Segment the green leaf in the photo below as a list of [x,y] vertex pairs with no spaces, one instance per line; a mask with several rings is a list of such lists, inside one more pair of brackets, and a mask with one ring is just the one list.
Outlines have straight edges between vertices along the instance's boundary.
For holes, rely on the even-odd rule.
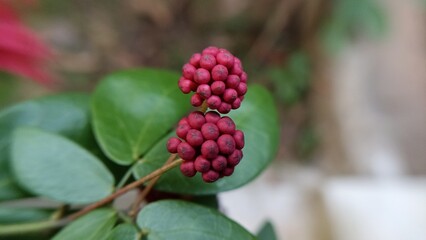
[[22,188],[17,185],[13,177],[9,172],[9,166],[7,166],[7,169],[0,166],[0,201],[14,199],[23,197],[29,194],[22,189]]
[[179,75],[173,72],[150,69],[137,69],[119,72],[109,75],[98,86],[94,94],[92,103],[93,123],[96,137],[106,155],[118,163],[124,165],[128,165],[134,162],[166,134],[190,108],[189,96],[181,93],[177,85]]
[[93,137],[90,129],[89,110],[89,96],[86,94],[63,94],[50,96],[22,103],[11,107],[5,110],[0,113],[0,153],[9,145],[11,135],[14,129],[21,126],[32,126],[40,128],[50,132],[54,132],[63,135],[84,146],[92,145]]
[[60,94],[41,98],[21,103],[8,108],[0,112],[0,200],[4,200],[18,198],[27,195],[24,191],[17,186],[9,170],[10,149],[11,137],[12,133],[17,127],[24,126],[33,126],[38,127],[47,131],[58,133],[69,138],[86,147],[91,146],[94,142],[94,138],[91,131],[89,116],[89,96],[86,94]]
[[139,240],[141,236],[141,233],[139,233],[137,228],[131,224],[123,223],[125,224],[121,224],[115,227],[110,233],[107,238],[107,240]]
[[24,127],[16,130],[14,135],[12,147],[12,168],[19,183],[29,191],[35,194],[47,197],[67,203],[81,204],[90,203],[102,199],[108,195],[113,191],[114,181],[113,177],[104,165],[95,157],[90,153],[73,142],[61,136],[39,130],[34,128]]
[[[240,109],[234,111],[229,114],[234,120],[238,129],[244,130],[246,144],[243,150],[244,157],[232,176],[223,178],[213,183],[204,183],[199,174],[192,178],[188,178],[182,175],[178,168],[173,169],[162,175],[155,187],[157,190],[170,192],[199,195],[214,194],[220,192],[237,188],[247,183],[252,180],[263,171],[268,164],[274,159],[278,147],[279,129],[276,108],[272,97],[269,92],[262,87],[257,85],[251,85],[245,99]],[[172,133],[164,138],[135,166],[134,173],[136,178],[141,178],[156,169],[162,166],[170,154],[167,151],[166,146],[167,138],[175,133]]]
[[91,240],[101,240],[105,238],[113,227],[117,219],[117,213],[112,209],[99,209],[93,211],[82,217],[76,220],[62,230],[56,235],[54,236],[52,240],[74,240],[78,239]]
[[0,224],[11,223],[16,223],[27,222],[45,220],[49,218],[51,213],[51,211],[49,211],[41,209],[29,208],[18,208],[4,207],[0,207]]
[[257,235],[257,239],[260,240],[276,240],[277,238],[275,231],[272,224],[268,221],[267,223],[266,221],[259,231]]
[[215,209],[219,209],[219,202],[217,196],[218,195],[203,195],[199,196],[191,196],[193,197],[189,200],[194,203],[195,203],[208,207]]
[[219,212],[215,210],[195,204],[182,201],[172,200],[165,200],[156,202],[148,205],[142,209],[137,218],[137,224],[142,230],[142,232],[147,234],[144,239],[149,240],[165,239],[184,240],[197,240],[201,239],[206,240],[241,239],[247,240],[250,239],[256,239],[249,232],[239,225]]

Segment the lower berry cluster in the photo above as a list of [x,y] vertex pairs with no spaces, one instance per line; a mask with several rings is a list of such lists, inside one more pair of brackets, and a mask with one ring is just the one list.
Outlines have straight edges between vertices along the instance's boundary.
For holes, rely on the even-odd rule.
[[202,179],[206,182],[213,182],[224,176],[230,176],[234,171],[234,167],[238,165],[243,156],[241,149],[244,147],[244,133],[236,128],[236,126],[232,119],[226,116],[222,117],[216,112],[211,111],[204,114],[199,111],[194,111],[179,121],[176,131],[177,137],[170,138],[167,143],[167,148],[170,153],[176,153],[184,160],[180,167],[181,172],[186,176],[192,177],[199,171],[202,175]]

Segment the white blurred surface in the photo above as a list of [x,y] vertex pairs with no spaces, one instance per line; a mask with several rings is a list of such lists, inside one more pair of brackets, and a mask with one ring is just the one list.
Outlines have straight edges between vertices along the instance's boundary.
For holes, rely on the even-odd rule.
[[330,217],[334,239],[341,240],[426,240],[426,179],[422,178],[414,179],[399,179],[382,181],[369,179],[357,178],[339,178],[328,181],[325,185],[323,189],[325,200],[325,206]]
[[[276,164],[269,168],[259,177],[253,182],[243,187],[233,191],[222,193],[219,196],[220,204],[221,208],[225,214],[245,227],[255,234],[266,220],[271,221],[280,239],[303,240],[313,240],[314,232],[314,220],[312,216],[314,206],[311,202],[309,187],[309,182],[314,182],[315,174],[311,174],[308,170],[295,170],[298,176],[294,176],[287,170],[285,170],[280,166]],[[281,170],[289,174],[280,174]],[[294,180],[284,179],[285,176]]]
[[283,166],[275,163],[268,170],[253,182],[239,189],[223,193],[219,195],[222,210],[230,217],[254,233],[259,229],[265,220],[269,220],[273,223],[280,240],[302,240],[426,240],[426,177],[385,179],[373,177],[334,177],[325,179],[319,173],[307,168]]

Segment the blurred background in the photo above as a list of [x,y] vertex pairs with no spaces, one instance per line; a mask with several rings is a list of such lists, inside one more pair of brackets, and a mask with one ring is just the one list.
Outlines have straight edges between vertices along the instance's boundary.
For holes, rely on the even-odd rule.
[[250,82],[266,86],[274,96],[280,113],[281,131],[281,147],[273,164],[256,180],[243,188],[220,195],[222,211],[255,233],[266,219],[272,221],[280,240],[426,240],[426,27],[426,2],[421,0],[272,0],[257,1],[229,0],[204,1],[188,0],[177,1],[167,0],[91,0],[58,1],[52,0],[0,0],[0,106],[4,107],[23,100],[55,92],[74,91],[90,91],[105,74],[116,70],[135,67],[159,67],[178,71],[191,55],[210,45],[214,45],[228,49],[242,60]]

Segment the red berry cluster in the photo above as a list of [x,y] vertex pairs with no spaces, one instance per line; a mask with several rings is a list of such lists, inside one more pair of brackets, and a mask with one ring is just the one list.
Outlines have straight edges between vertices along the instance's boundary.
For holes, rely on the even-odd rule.
[[234,167],[239,163],[243,156],[241,149],[244,147],[244,135],[242,131],[236,130],[236,126],[232,119],[226,116],[222,117],[216,112],[211,111],[204,114],[199,111],[194,111],[179,121],[176,133],[179,138],[175,137],[170,138],[167,143],[167,148],[170,153],[177,153],[184,161],[180,167],[181,172],[186,176],[190,177],[194,176],[197,172],[201,172],[204,182],[213,182],[224,176],[230,176],[234,171]]
[[178,85],[182,92],[186,94],[190,93],[191,91],[196,93],[191,97],[191,104],[195,107],[200,107],[205,99],[209,109],[217,109],[217,111],[224,114],[228,113],[233,109],[238,109],[247,91],[247,75],[244,71],[240,60],[232,55],[228,50],[211,46],[204,49],[201,54],[197,53],[193,54],[188,63],[185,64],[182,69],[182,76],[179,80]]
[[[178,154],[183,160],[180,169],[185,176],[192,177],[199,171],[204,182],[214,182],[224,176],[230,176],[243,157],[242,149],[244,145],[244,133],[237,129],[232,119],[226,116],[222,118],[219,113],[212,111],[205,113],[196,110],[180,120],[176,131],[177,137],[170,138],[167,143],[167,148],[170,153]],[[224,114],[228,113],[233,109],[239,108],[247,91],[247,75],[243,70],[241,61],[227,50],[211,46],[204,49],[201,54],[197,53],[192,56],[188,63],[183,66],[182,70],[183,74],[179,81],[178,85],[182,92],[186,94],[192,91],[196,93],[191,98],[191,105],[198,107],[206,103],[207,107]]]

